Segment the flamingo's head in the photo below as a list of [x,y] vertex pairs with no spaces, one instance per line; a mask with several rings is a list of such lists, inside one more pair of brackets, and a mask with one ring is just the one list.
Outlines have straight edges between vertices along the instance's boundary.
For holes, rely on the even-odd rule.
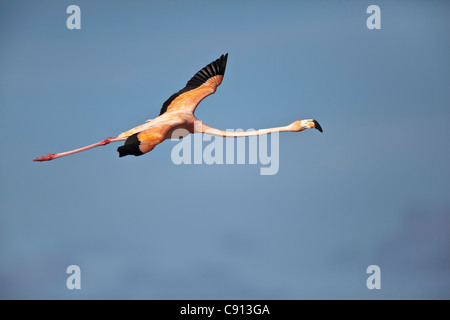
[[305,120],[299,120],[291,124],[293,131],[302,131],[306,129],[313,128],[314,128],[320,131],[321,132],[323,132],[322,128],[318,122],[316,120],[312,119],[307,119]]

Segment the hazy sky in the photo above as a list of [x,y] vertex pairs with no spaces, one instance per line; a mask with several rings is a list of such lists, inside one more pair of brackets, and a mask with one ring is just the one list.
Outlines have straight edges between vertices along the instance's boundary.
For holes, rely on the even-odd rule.
[[[0,1],[0,125],[1,134],[0,299],[51,298],[225,299],[386,298],[450,298],[450,172],[449,168],[450,74],[449,5],[448,1],[164,1]],[[120,133],[158,115],[163,102],[204,66],[228,51],[229,55],[225,78],[215,94],[203,100],[195,114],[208,125],[222,129],[256,129],[284,125],[299,119],[316,118],[325,132],[282,133],[279,137],[279,172],[271,176],[260,176],[260,165],[174,165],[170,156],[176,142],[166,141],[144,156],[118,158],[117,143],[46,163],[33,163],[34,157],[80,147]],[[74,264],[81,267],[82,290],[66,289],[66,267]],[[382,289],[370,291],[366,288],[367,266],[380,265]],[[68,30],[66,8],[73,3],[81,8],[81,30]],[[368,30],[366,7],[374,4],[381,8],[381,30]]]

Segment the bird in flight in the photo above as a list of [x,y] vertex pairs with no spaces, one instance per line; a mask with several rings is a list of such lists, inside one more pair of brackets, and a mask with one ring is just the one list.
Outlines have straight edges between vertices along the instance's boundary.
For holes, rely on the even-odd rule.
[[[224,54],[218,59],[210,63],[194,75],[187,83],[185,87],[170,97],[163,105],[161,109],[160,114],[157,118],[149,120],[145,123],[120,134],[115,137],[109,137],[97,143],[73,150],[60,153],[49,154],[34,159],[34,161],[47,161],[108,144],[112,142],[125,141],[124,145],[118,148],[119,157],[130,155],[139,156],[149,152],[157,145],[167,139],[172,139],[172,134],[179,129],[183,129],[184,137],[190,133],[203,133],[223,137],[241,137],[263,135],[278,132],[298,132],[310,128],[315,128],[322,133],[322,128],[316,120],[312,119],[302,120],[298,120],[286,126],[258,130],[245,132],[232,132],[224,131],[210,127],[204,124],[194,116],[194,112],[201,101],[208,96],[214,93],[223,80],[227,62],[228,54]],[[177,138],[183,137],[178,134]]]

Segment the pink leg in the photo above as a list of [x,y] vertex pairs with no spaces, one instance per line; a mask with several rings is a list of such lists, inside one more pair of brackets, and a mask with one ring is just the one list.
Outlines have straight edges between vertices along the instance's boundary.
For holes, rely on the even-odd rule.
[[52,160],[56,158],[59,158],[65,156],[83,151],[94,148],[99,146],[103,146],[108,144],[111,142],[121,141],[125,139],[117,139],[117,137],[111,137],[106,139],[105,139],[97,143],[80,148],[69,151],[66,152],[49,154],[44,156],[39,157],[33,160],[34,161],[39,161],[39,162]]

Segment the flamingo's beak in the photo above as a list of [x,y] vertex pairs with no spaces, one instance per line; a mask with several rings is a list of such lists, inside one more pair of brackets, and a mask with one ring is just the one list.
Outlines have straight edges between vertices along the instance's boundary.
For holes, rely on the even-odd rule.
[[309,122],[308,125],[310,128],[315,128],[321,132],[323,132],[323,130],[319,123],[315,120],[312,120],[312,122]]

